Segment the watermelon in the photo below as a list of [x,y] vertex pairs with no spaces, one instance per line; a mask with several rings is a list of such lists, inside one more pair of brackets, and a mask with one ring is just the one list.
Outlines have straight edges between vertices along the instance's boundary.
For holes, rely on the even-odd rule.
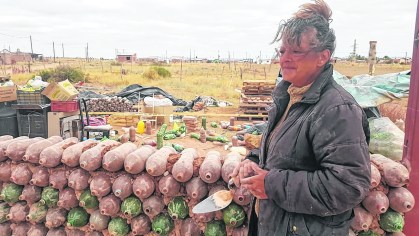
[[108,230],[111,235],[116,236],[124,236],[128,234],[130,230],[130,228],[126,220],[120,217],[116,217],[111,220],[108,225]]
[[405,223],[404,220],[403,215],[402,215],[399,213],[392,210],[388,210],[388,211],[380,215],[380,219],[379,223],[381,228],[386,231],[389,232],[399,232],[403,230],[404,224]]
[[171,232],[174,227],[174,225],[171,218],[167,215],[163,214],[160,214],[156,216],[152,222],[152,230],[159,235],[167,235]]
[[225,224],[230,227],[238,227],[242,225],[246,216],[246,214],[242,207],[234,203],[231,203],[228,207],[223,210],[223,219]]
[[183,198],[179,196],[174,198],[169,202],[168,207],[168,212],[170,216],[173,220],[182,219],[183,219],[188,216],[189,212],[189,208],[187,204]]

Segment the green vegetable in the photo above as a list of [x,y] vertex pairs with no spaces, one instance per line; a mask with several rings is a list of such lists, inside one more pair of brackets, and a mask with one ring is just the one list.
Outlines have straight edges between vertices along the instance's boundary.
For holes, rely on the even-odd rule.
[[234,203],[231,203],[228,207],[223,210],[223,219],[226,225],[232,227],[238,227],[242,225],[246,216],[245,212],[242,207]]
[[364,231],[359,233],[358,236],[379,236],[381,235],[370,230],[368,231]]
[[88,214],[85,209],[84,209],[80,207],[76,207],[71,209],[67,216],[67,224],[70,226],[77,227],[81,227],[87,224],[88,222],[89,217]]
[[152,223],[152,230],[156,233],[160,235],[167,235],[171,232],[174,227],[174,225],[171,218],[167,215],[163,214],[159,214],[159,215],[155,217]]
[[208,141],[212,141],[210,142],[216,141],[224,143],[230,142],[229,141],[226,137],[222,136],[207,136],[206,139]]
[[168,140],[175,139],[177,137],[176,134],[164,134],[163,138],[164,140]]
[[161,149],[163,146],[163,137],[164,135],[162,133],[158,132],[157,135],[157,149]]
[[165,135],[168,134],[176,134],[177,131],[175,130],[170,130],[172,131],[167,131],[164,133]]
[[202,126],[204,129],[205,131],[207,129],[206,125],[207,121],[205,116],[203,116],[202,119]]
[[181,152],[185,149],[184,148],[182,145],[178,144],[172,144],[172,146],[177,152]]
[[90,190],[86,190],[81,194],[80,198],[79,205],[84,208],[87,209],[95,209],[98,207],[99,203],[97,197],[91,194]]
[[394,137],[395,135],[391,133],[387,132],[379,132],[375,133],[371,133],[371,139],[384,141],[388,141],[394,139]]
[[384,230],[388,232],[399,232],[403,230],[404,224],[405,223],[404,220],[403,216],[399,213],[392,210],[388,210],[388,211],[380,215],[380,219],[379,221],[380,227]]
[[13,183],[6,183],[3,187],[0,196],[4,201],[10,203],[14,203],[18,201],[23,189],[23,186],[17,185]]
[[108,230],[111,235],[118,236],[124,236],[128,234],[130,230],[130,228],[126,220],[120,217],[116,217],[111,220],[108,225]]
[[41,203],[42,202],[38,202],[36,203],[30,207],[30,210],[28,215],[27,216],[27,220],[31,222],[40,223],[44,221],[48,210],[46,205]]
[[41,194],[41,198],[40,203],[48,206],[49,207],[53,207],[57,206],[57,203],[59,199],[59,192],[58,190],[51,187],[45,187],[42,192]]
[[168,212],[170,216],[173,220],[182,219],[184,219],[189,213],[189,208],[183,197],[181,197],[179,196],[174,198],[169,202],[168,207]]
[[183,123],[180,127],[178,131],[182,134],[182,133],[186,133],[186,125]]
[[210,124],[212,128],[217,128],[218,126],[219,125],[215,122],[211,122],[211,124]]
[[163,134],[163,136],[166,132],[167,126],[167,124],[163,124],[158,132],[159,133]]
[[223,222],[221,221],[212,221],[208,223],[207,223],[204,234],[206,236],[225,236],[227,235],[225,226]]
[[4,223],[4,222],[8,221],[7,216],[9,213],[11,207],[5,202],[1,203],[0,204],[0,223]]
[[138,216],[142,211],[142,204],[141,202],[138,198],[134,197],[128,197],[122,202],[121,207],[121,212],[124,213],[125,216],[134,217]]
[[194,133],[190,133],[190,137],[195,139],[199,140],[199,136],[200,138],[199,134]]

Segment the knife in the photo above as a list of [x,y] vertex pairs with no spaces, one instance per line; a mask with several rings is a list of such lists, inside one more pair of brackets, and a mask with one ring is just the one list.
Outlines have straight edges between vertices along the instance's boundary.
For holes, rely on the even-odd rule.
[[228,206],[232,201],[234,193],[234,187],[235,187],[233,179],[237,177],[234,177],[229,180],[228,185],[229,190],[222,190],[218,191],[202,201],[195,206],[192,210],[193,213],[196,214],[212,212],[216,211],[221,210]]

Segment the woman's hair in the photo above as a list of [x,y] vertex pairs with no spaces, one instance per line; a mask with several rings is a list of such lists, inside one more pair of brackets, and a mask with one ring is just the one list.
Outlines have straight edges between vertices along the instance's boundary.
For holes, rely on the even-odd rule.
[[310,43],[312,47],[319,51],[327,49],[333,54],[336,46],[335,42],[336,36],[335,38],[334,30],[329,27],[329,23],[333,20],[331,18],[332,12],[328,5],[322,0],[315,0],[314,3],[308,3],[301,5],[299,11],[294,14],[295,15],[286,21],[282,21],[280,24],[277,32],[275,38],[272,43],[278,42],[282,40],[284,44],[293,45],[301,45],[301,37],[303,33],[309,33],[314,31],[316,36]]

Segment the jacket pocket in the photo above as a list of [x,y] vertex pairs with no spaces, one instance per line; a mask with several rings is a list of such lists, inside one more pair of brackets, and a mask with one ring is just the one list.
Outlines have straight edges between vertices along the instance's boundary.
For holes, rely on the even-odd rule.
[[348,235],[350,225],[354,216],[352,209],[348,211],[338,215],[323,217],[316,216],[310,215],[305,215],[304,218],[306,225],[310,235],[326,235],[335,236]]

